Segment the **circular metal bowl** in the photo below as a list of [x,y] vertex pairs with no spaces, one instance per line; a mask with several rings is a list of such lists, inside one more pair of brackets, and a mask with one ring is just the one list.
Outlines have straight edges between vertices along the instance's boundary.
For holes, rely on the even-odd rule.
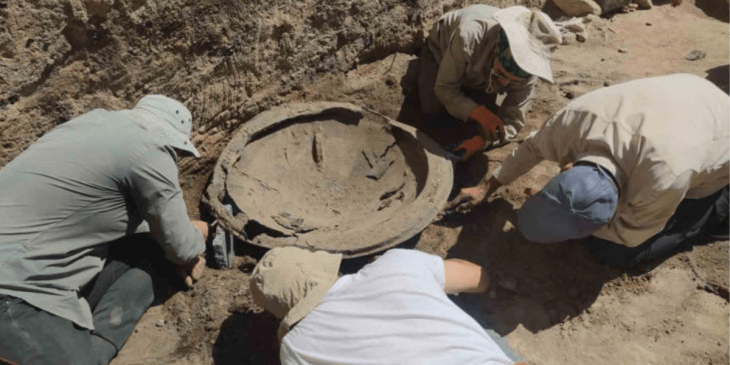
[[284,105],[260,114],[245,124],[237,131],[217,162],[204,199],[222,228],[240,240],[267,248],[291,246],[341,253],[348,258],[366,255],[398,245],[422,231],[436,216],[447,200],[453,184],[452,166],[439,145],[417,129],[347,103],[319,102]]

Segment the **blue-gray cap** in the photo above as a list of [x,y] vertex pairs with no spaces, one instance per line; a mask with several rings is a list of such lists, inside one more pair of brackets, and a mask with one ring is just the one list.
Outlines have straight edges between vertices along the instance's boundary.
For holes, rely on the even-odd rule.
[[587,237],[601,227],[609,222],[615,212],[618,200],[618,190],[611,176],[599,166],[593,165],[579,165],[561,173],[550,181],[539,193],[527,200],[520,210],[519,215],[519,228],[521,232],[528,240],[539,243],[552,243]]

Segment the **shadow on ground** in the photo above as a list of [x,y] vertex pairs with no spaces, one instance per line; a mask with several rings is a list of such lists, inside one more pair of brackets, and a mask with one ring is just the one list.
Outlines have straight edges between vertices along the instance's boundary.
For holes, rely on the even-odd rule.
[[726,93],[730,94],[730,64],[716,67],[706,70],[708,76],[705,78],[709,81],[713,83],[721,89]]
[[[490,277],[490,289],[484,298],[482,308],[489,327],[502,336],[509,335],[519,324],[534,333],[551,327],[569,318],[579,315],[595,301],[604,283],[620,275],[623,271],[602,267],[577,241],[551,245],[541,245],[528,242],[515,228],[517,212],[512,204],[502,199],[497,199],[490,203],[477,208],[470,214],[460,218],[463,227],[456,244],[449,253],[449,257],[461,258],[477,262],[487,269]],[[478,313],[470,313],[476,318],[483,317]]]
[[246,312],[233,314],[222,323],[219,335],[215,342],[213,352],[214,363],[220,365],[246,364],[255,365],[280,365],[278,350],[277,336],[278,320],[272,315],[265,312],[261,313]]
[[730,7],[726,1],[720,0],[696,0],[694,4],[708,16],[714,18],[718,20],[726,23],[730,21]]

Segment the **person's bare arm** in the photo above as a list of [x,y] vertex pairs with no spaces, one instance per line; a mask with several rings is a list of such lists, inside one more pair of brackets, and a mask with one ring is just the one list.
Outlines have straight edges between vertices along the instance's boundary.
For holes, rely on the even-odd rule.
[[488,274],[481,266],[464,260],[456,259],[448,259],[444,260],[445,276],[445,282],[444,289],[447,294],[464,293],[481,293],[487,290],[489,283]]

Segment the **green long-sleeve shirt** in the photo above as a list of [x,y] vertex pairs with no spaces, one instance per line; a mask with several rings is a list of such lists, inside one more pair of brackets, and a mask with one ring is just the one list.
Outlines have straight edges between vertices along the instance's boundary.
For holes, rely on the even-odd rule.
[[132,233],[149,230],[171,261],[179,264],[189,262],[203,252],[205,247],[200,232],[189,220],[179,184],[175,150],[155,140],[143,127],[120,112],[94,110],[57,127],[45,135],[0,171],[0,293],[20,298],[36,307],[72,321],[82,327],[93,329],[92,316],[88,305],[78,292],[102,270],[107,255],[109,242]]

